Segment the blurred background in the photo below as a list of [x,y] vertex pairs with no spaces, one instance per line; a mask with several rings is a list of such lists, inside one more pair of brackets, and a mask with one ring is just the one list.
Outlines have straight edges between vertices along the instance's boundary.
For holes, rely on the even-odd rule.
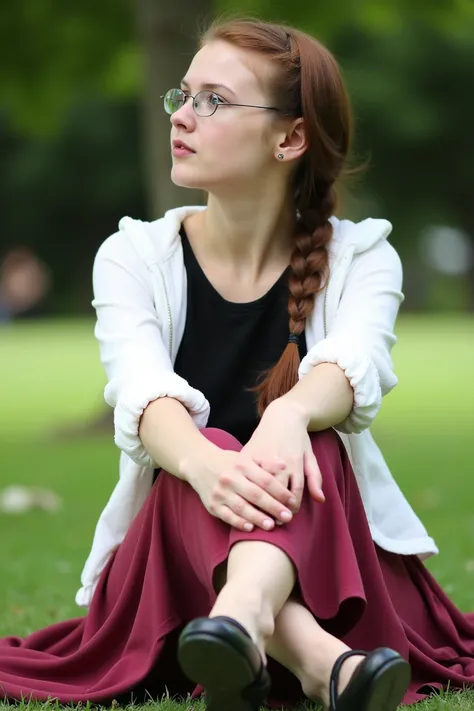
[[111,417],[101,399],[105,380],[93,334],[91,271],[95,251],[124,215],[153,220],[169,207],[201,201],[201,197],[179,189],[170,183],[169,117],[164,114],[160,95],[180,81],[195,51],[197,31],[218,13],[238,10],[276,21],[284,20],[314,34],[331,48],[342,66],[353,101],[356,124],[355,158],[369,161],[368,171],[344,195],[341,217],[385,217],[395,225],[391,240],[404,261],[406,299],[400,317],[394,358],[400,385],[386,403],[373,431],[399,483],[445,552],[429,565],[461,606],[474,610],[474,500],[472,436],[474,421],[474,12],[473,0],[296,0],[289,2],[262,0],[83,0],[80,4],[52,0],[3,0],[0,10],[0,532],[2,543],[0,566],[0,630],[26,630],[77,612],[72,600],[96,520],[117,476],[118,453],[113,444]]

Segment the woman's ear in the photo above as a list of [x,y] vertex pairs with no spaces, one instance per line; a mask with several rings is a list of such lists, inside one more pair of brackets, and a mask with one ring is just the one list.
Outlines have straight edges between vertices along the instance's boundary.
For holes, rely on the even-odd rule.
[[283,154],[285,161],[298,159],[305,153],[308,147],[305,126],[303,118],[298,118],[289,126],[285,136],[280,141],[277,147],[276,154]]

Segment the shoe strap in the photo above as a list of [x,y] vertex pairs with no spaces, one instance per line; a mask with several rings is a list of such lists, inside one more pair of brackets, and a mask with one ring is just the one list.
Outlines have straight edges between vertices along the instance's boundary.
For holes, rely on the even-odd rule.
[[337,704],[339,697],[338,688],[339,676],[343,663],[349,658],[355,656],[367,656],[368,652],[361,650],[349,650],[338,657],[331,671],[329,695],[330,695],[330,711],[337,711]]

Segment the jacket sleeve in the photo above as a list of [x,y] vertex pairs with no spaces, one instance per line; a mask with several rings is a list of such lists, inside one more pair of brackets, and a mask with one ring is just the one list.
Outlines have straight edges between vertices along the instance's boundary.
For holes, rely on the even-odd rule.
[[394,373],[390,352],[397,339],[394,333],[394,326],[400,305],[403,300],[402,287],[402,266],[397,251],[385,240],[381,240],[369,250],[355,256],[345,282],[337,312],[326,338],[310,349],[300,366],[299,376],[302,377],[320,363],[335,363],[344,371],[354,391],[354,403],[352,411],[346,419],[334,428],[344,433],[360,433],[371,425],[381,406],[382,397],[392,390],[398,381]]
[[93,286],[94,298],[92,303],[97,315],[95,334],[99,342],[101,359],[106,372],[108,381],[104,392],[106,402],[114,408],[115,441],[118,447],[139,465],[153,466],[152,460],[144,448],[138,435],[140,417],[149,403],[157,398],[168,396],[180,400],[190,413],[198,427],[205,426],[209,407],[205,397],[174,372],[170,356],[163,341],[162,314],[158,313],[155,304],[153,285],[153,275],[130,244],[128,237],[120,232],[107,239],[98,250],[93,266]]

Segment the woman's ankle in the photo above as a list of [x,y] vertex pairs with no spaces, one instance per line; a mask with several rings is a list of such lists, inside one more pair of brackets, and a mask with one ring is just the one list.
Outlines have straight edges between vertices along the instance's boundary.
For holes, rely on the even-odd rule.
[[[314,668],[302,671],[302,677],[300,680],[304,694],[309,699],[323,704],[324,708],[329,708],[329,696],[330,680],[332,669],[339,655],[339,654],[328,659],[324,665],[319,663],[317,672]],[[338,681],[338,694],[342,693],[350,681],[353,675],[360,663],[365,658],[362,656],[355,656],[347,659],[343,664],[340,671]]]
[[[311,700],[329,705],[329,686],[331,674],[334,664],[339,656],[350,649],[348,646],[322,628],[309,610],[297,601],[289,599],[276,619],[275,633],[267,646],[267,653],[294,674],[300,682],[304,693]],[[342,666],[339,678],[339,693],[345,688],[360,660],[359,656],[346,660]]]
[[270,605],[255,591],[249,592],[235,589],[228,582],[221,591],[211,612],[209,617],[224,616],[230,617],[240,623],[246,630],[258,648],[265,663],[266,659],[265,649],[268,641],[274,633],[275,622]]

